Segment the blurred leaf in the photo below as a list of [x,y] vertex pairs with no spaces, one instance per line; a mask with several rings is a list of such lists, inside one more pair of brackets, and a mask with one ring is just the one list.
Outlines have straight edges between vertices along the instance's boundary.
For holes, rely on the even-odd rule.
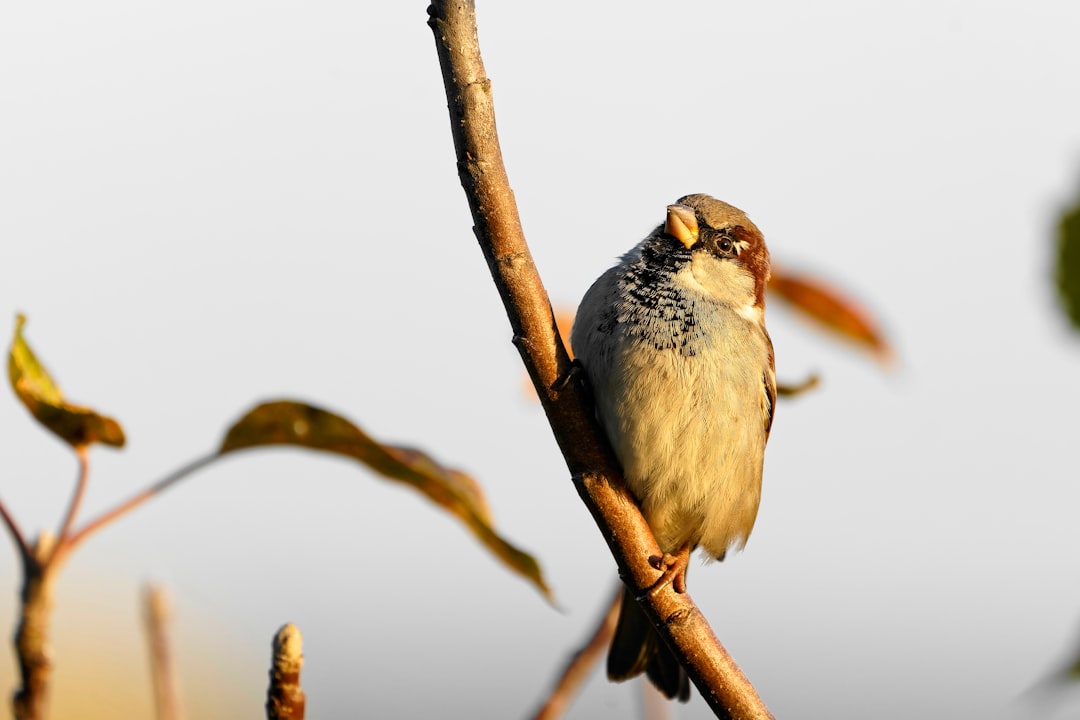
[[878,325],[868,312],[857,303],[823,281],[778,270],[774,266],[769,290],[806,315],[847,339],[853,340],[871,351],[883,362],[891,359],[892,351]]
[[463,521],[479,540],[506,565],[532,582],[550,599],[552,594],[544,581],[538,562],[531,556],[519,550],[498,535],[493,528],[493,521],[481,490],[474,480],[462,472],[441,466],[422,451],[380,444],[346,419],[322,409],[293,401],[273,401],[256,406],[230,428],[219,451],[221,455],[241,449],[278,445],[289,445],[330,452],[357,460],[383,476],[410,485]]
[[116,447],[122,447],[126,441],[123,430],[117,421],[97,413],[90,409],[65,402],[62,393],[47,371],[41,364],[24,338],[22,332],[27,319],[21,314],[16,317],[15,333],[9,354],[8,368],[9,378],[14,391],[36,420],[68,444],[78,447],[97,442]]
[[[570,343],[570,336],[573,323],[576,313],[575,309],[564,308],[553,308],[553,313],[557,328],[565,345],[569,358],[574,359],[574,353]],[[539,398],[528,373],[523,371],[522,378],[522,392],[530,401],[539,402]]]
[[1057,285],[1065,311],[1074,328],[1080,331],[1080,198],[1077,203],[1063,214],[1058,226],[1058,248]]
[[576,314],[576,309],[562,308],[554,309],[554,316],[558,330],[566,345],[567,351],[571,359],[575,358],[570,342],[571,331]]
[[812,374],[800,383],[796,384],[787,384],[778,382],[776,386],[776,392],[778,396],[787,397],[794,397],[818,388],[821,382],[820,376],[816,374]]
[[1080,655],[1077,656],[1066,670],[1065,674],[1069,681],[1080,681]]

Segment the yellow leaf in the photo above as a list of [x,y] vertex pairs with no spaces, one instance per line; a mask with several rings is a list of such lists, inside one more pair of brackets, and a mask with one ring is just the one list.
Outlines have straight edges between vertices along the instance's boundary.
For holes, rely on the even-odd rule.
[[779,270],[774,266],[768,289],[791,304],[795,308],[842,336],[854,341],[873,352],[882,361],[889,361],[892,357],[892,351],[877,323],[870,314],[856,302],[825,282],[805,275],[798,275]]
[[27,319],[21,314],[16,317],[15,333],[9,354],[8,367],[9,380],[16,394],[37,421],[70,445],[80,447],[96,442],[121,448],[125,442],[123,430],[117,421],[87,408],[66,402],[59,388],[37,358],[23,336],[22,331]]
[[460,519],[487,548],[506,565],[533,583],[550,599],[551,593],[543,578],[538,562],[530,555],[516,548],[496,533],[488,507],[478,484],[465,473],[444,467],[420,450],[380,444],[346,419],[323,409],[292,401],[273,401],[255,407],[229,429],[219,451],[221,455],[242,449],[278,445],[289,445],[330,452],[357,460],[384,477],[408,484]]

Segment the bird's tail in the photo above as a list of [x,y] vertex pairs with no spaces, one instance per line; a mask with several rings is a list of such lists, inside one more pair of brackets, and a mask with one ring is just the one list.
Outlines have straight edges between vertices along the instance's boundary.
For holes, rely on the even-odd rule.
[[638,603],[624,586],[619,618],[608,657],[607,672],[611,681],[622,681],[645,673],[652,683],[668,698],[676,698],[683,702],[689,701],[690,689],[688,676],[678,660],[656,632]]

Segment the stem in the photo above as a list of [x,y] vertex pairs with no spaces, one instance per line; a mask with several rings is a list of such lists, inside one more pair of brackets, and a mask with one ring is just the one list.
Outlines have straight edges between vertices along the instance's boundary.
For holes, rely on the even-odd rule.
[[19,527],[4,503],[0,500],[0,517],[16,545],[20,557],[25,565],[27,560],[32,554],[31,549]]
[[613,600],[606,609],[594,633],[582,648],[577,651],[570,659],[544,704],[534,717],[534,720],[556,720],[564,715],[581,687],[585,683],[597,662],[609,646],[613,637],[619,613],[623,589],[621,582],[617,587]]
[[639,677],[637,681],[641,697],[643,720],[669,720],[673,717],[672,704],[654,685],[643,677]]
[[51,617],[54,601],[54,580],[59,564],[54,562],[56,542],[46,533],[42,533],[24,559],[24,578],[21,596],[20,617],[15,636],[15,644],[22,684],[15,694],[13,700],[14,717],[18,720],[44,720],[47,716],[47,706],[52,667],[52,649],[49,641]]
[[505,307],[514,335],[514,340],[535,387],[576,486],[610,548],[626,584],[642,601],[642,606],[717,716],[729,718],[773,718],[755,691],[721,644],[687,593],[677,594],[669,584],[653,594],[643,592],[655,584],[661,574],[649,564],[649,557],[662,554],[626,486],[580,385],[571,380],[571,363],[557,329],[549,301],[524,238],[514,198],[504,167],[497,134],[491,86],[481,59],[473,0],[433,0],[428,12],[444,81],[459,174],[472,213],[475,233]]
[[57,536],[58,540],[58,548],[63,546],[70,532],[85,493],[88,477],[89,468],[88,459],[88,448],[84,445],[76,446],[75,450],[79,465],[79,472],[77,482],[68,509]]
[[167,592],[161,586],[151,585],[144,589],[144,615],[150,652],[150,666],[155,702],[155,720],[182,720],[183,715],[180,709],[178,683],[172,653],[168,627],[171,616]]
[[29,546],[5,507],[0,502],[0,515],[20,548],[23,561],[23,583],[19,621],[15,636],[15,646],[21,674],[22,684],[13,698],[15,720],[45,720],[52,665],[52,651],[49,642],[51,614],[54,603],[54,580],[68,555],[89,536],[154,497],[197,470],[217,460],[221,456],[216,453],[197,459],[180,468],[153,485],[90,521],[79,530],[71,531],[84,495],[88,476],[88,455],[85,447],[78,447],[76,451],[80,466],[79,477],[57,540],[44,532],[33,545]]
[[150,487],[137,493],[125,501],[94,518],[69,536],[59,547],[57,553],[65,555],[71,552],[89,536],[143,504],[194,472],[220,459],[221,455],[215,453],[196,459],[178,469]]

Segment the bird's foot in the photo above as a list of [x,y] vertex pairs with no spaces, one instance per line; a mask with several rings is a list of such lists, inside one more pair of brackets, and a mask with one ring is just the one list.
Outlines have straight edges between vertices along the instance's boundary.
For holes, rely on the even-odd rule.
[[552,386],[552,390],[557,393],[561,392],[573,383],[581,383],[584,376],[584,366],[575,358],[570,361],[569,368],[558,378]]
[[673,554],[666,553],[662,556],[651,556],[649,560],[651,565],[662,572],[661,576],[647,591],[648,596],[652,596],[669,583],[677,594],[686,593],[686,573],[691,552],[691,545],[685,545]]

